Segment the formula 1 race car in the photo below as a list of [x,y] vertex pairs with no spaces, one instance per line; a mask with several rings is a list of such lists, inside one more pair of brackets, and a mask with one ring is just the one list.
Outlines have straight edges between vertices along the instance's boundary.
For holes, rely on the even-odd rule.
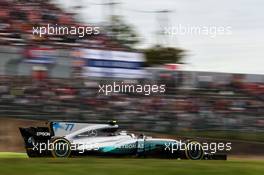
[[86,123],[64,122],[49,122],[48,127],[41,127],[19,128],[24,140],[26,151],[29,157],[53,157],[60,158],[95,155],[98,156],[121,156],[144,157],[171,158],[172,159],[189,159],[193,160],[206,159],[219,159],[224,160],[226,159],[226,155],[209,154],[204,151],[202,146],[199,142],[187,140],[183,141],[170,139],[154,138],[146,136],[142,134],[137,136],[134,134],[124,131],[118,131],[118,126],[115,121],[113,121],[106,124],[92,124]]

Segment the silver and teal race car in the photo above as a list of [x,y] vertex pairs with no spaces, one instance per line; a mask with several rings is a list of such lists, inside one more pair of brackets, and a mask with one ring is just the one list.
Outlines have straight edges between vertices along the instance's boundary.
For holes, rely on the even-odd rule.
[[49,122],[48,127],[41,127],[19,128],[24,140],[26,151],[29,157],[48,157],[65,158],[69,157],[92,156],[90,155],[99,156],[120,156],[143,157],[141,158],[150,157],[177,159],[190,159],[194,160],[207,159],[226,159],[226,155],[209,154],[204,151],[202,146],[199,142],[187,140],[183,141],[179,140],[149,137],[142,134],[136,136],[135,134],[124,131],[119,131],[119,126],[113,121],[106,124],[93,124],[87,123],[65,122]]

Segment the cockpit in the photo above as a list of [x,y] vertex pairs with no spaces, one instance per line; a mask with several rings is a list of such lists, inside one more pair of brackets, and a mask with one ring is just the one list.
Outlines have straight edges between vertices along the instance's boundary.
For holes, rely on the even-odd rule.
[[132,138],[136,138],[135,134],[127,132],[128,131],[121,130],[123,131],[118,131],[118,128],[102,128],[100,129],[96,129],[83,132],[76,135],[75,136],[74,138],[77,139],[85,138],[90,137],[103,137],[120,136],[130,136]]

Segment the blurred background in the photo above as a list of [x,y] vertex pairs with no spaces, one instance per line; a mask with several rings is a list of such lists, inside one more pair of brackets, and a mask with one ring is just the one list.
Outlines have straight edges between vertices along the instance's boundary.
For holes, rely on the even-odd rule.
[[[84,1],[20,0],[0,0],[0,114],[1,119],[0,142],[2,150],[10,149],[7,140],[16,137],[5,132],[11,130],[16,134],[18,122],[10,119],[53,120],[64,120],[88,122],[105,122],[109,120],[117,120],[122,128],[137,131],[175,136],[194,137],[204,137],[231,140],[242,140],[250,143],[247,148],[254,142],[263,143],[264,139],[264,71],[262,62],[263,52],[259,46],[263,46],[263,36],[255,37],[262,26],[255,21],[261,19],[258,14],[261,1],[256,1],[255,5],[247,8],[247,1],[241,0],[242,11],[236,10],[241,7],[232,6],[235,10],[233,15],[231,6],[223,5],[213,13],[207,5],[208,1],[203,1],[199,4],[189,1],[185,5],[181,0],[178,5],[170,0],[166,3],[162,1],[142,1],[142,6],[132,5],[130,1]],[[232,26],[232,36],[217,36],[213,39],[208,36],[167,36],[164,32],[164,28],[182,23],[193,25],[199,24],[199,19],[203,19],[200,24],[207,26],[213,21],[218,21],[212,25]],[[113,93],[107,96],[98,93],[99,85],[108,84],[113,82],[124,82],[124,84],[158,85],[166,84],[166,92],[162,94],[153,94],[146,96],[142,94],[124,93]],[[86,35],[81,38],[76,35],[47,35],[40,37],[32,34],[32,27],[45,26],[48,24],[62,26],[100,26],[100,35]],[[247,15],[252,9],[256,9],[252,15]],[[249,24],[247,30],[236,30],[246,28],[245,23]],[[239,18],[240,14],[248,18]],[[204,14],[195,18],[196,14]],[[192,3],[197,4],[197,9]]]

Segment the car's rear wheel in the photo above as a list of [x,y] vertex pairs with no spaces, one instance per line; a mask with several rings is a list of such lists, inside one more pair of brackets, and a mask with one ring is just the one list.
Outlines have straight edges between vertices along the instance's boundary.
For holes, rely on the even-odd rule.
[[51,151],[53,157],[58,158],[66,158],[70,156],[71,152],[71,145],[69,141],[67,139],[63,138],[56,138],[52,140],[53,149]]
[[187,142],[185,150],[185,155],[187,159],[194,160],[199,160],[203,159],[204,155],[204,151],[202,146],[199,142],[195,141],[190,141],[188,142]]

